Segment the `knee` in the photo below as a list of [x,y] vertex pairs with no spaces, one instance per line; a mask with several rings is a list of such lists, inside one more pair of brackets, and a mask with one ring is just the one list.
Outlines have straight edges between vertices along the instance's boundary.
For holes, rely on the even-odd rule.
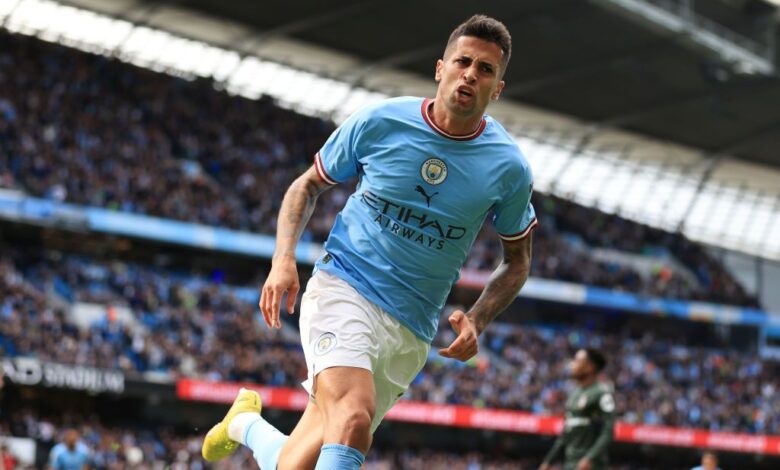
[[360,409],[354,409],[350,410],[345,410],[336,421],[340,424],[341,429],[343,429],[344,434],[354,439],[364,438],[371,435],[371,426],[373,417],[368,410]]
[[354,406],[343,406],[347,404],[336,404],[330,411],[328,418],[326,419],[325,442],[334,442],[350,446],[358,449],[366,453],[371,441],[371,428],[373,417],[373,412],[364,407]]

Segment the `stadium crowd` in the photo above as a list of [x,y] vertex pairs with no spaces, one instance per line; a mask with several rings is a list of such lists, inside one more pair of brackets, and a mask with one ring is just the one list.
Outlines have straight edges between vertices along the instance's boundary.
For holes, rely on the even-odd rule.
[[[291,181],[311,163],[311,158],[334,128],[325,120],[303,116],[276,106],[268,99],[253,101],[219,92],[208,80],[188,81],[29,38],[0,32],[0,187],[15,187],[44,198],[270,234],[275,231],[275,219],[284,192]],[[754,306],[758,303],[702,248],[678,235],[666,233],[560,199],[536,194],[533,199],[541,225],[535,239],[532,275],[652,295]],[[352,187],[347,183],[324,194],[304,238],[322,242]],[[487,270],[499,263],[500,245],[488,226],[480,235],[466,266]],[[623,251],[656,256],[656,267],[647,272],[614,260],[597,259],[590,252],[590,247],[616,247]],[[692,275],[688,277],[664,261],[665,256],[679,260]]]
[[31,438],[36,442],[36,460],[48,462],[51,455],[50,451],[57,442],[62,442],[66,431],[75,430],[79,435],[79,447],[85,446],[88,454],[88,468],[98,470],[139,469],[200,470],[210,468],[221,470],[237,470],[257,467],[249,452],[239,452],[232,458],[211,467],[200,457],[201,437],[192,432],[185,434],[177,433],[175,429],[164,426],[151,426],[139,427],[137,423],[124,423],[120,426],[106,426],[96,414],[85,416],[77,412],[43,415],[34,408],[12,410],[0,425],[0,435]]
[[[282,340],[279,334],[258,325],[252,304],[239,299],[231,292],[214,285],[190,288],[173,281],[174,277],[119,263],[110,266],[85,263],[81,260],[72,258],[57,266],[47,263],[25,264],[26,277],[6,253],[0,260],[0,355],[32,355],[39,359],[135,372],[163,372],[173,375],[197,376],[215,380],[248,381],[280,386],[296,386],[305,375],[305,364],[299,346]],[[37,289],[34,285],[49,285],[77,301],[102,303],[113,307],[126,306],[136,313],[139,324],[135,329],[123,322],[108,318],[82,330],[43,293],[50,288]]]
[[[780,433],[780,418],[775,411],[780,408],[780,361],[762,358],[757,354],[732,349],[686,346],[684,339],[629,329],[607,332],[552,324],[528,326],[496,323],[483,333],[481,344],[490,354],[468,366],[435,358],[429,362],[413,383],[407,398],[431,402],[461,404],[482,407],[520,409],[537,413],[563,415],[569,385],[566,368],[573,352],[584,347],[594,347],[608,352],[609,362],[603,374],[616,390],[616,409],[621,421],[630,423],[703,428],[718,431],[737,431],[771,434]],[[436,343],[447,344],[454,338],[451,330],[442,323]]]
[[[40,359],[119,369],[131,372],[161,371],[173,377],[192,376],[215,380],[246,381],[279,386],[296,386],[305,376],[305,364],[299,344],[265,328],[254,311],[254,301],[236,295],[237,289],[177,273],[115,261],[108,264],[73,256],[12,255],[13,250],[7,250],[0,262],[0,355],[35,355]],[[687,346],[682,338],[663,337],[650,331],[597,331],[579,327],[552,325],[521,326],[497,323],[482,335],[482,354],[470,365],[447,360],[434,355],[411,386],[406,398],[431,402],[526,410],[546,414],[561,414],[568,385],[565,368],[573,350],[590,345],[611,352],[606,375],[614,383],[620,419],[634,423],[700,427],[713,430],[780,433],[780,417],[774,411],[780,408],[780,363],[743,351]],[[82,330],[59,308],[53,307],[52,292],[59,298],[128,307],[142,327],[132,328],[120,321],[101,320]],[[442,324],[435,344],[449,344],[453,338],[451,329]]]
[[[243,447],[228,459],[215,463],[206,463],[200,456],[202,436],[192,431],[184,432],[169,426],[151,426],[147,423],[142,426],[135,422],[108,425],[95,414],[87,415],[70,411],[53,415],[42,414],[32,408],[13,409],[7,418],[0,422],[0,443],[3,436],[34,438],[37,447],[38,461],[48,461],[50,451],[57,442],[62,442],[65,432],[72,429],[78,432],[80,445],[85,446],[88,453],[89,468],[96,470],[122,470],[130,468],[138,470],[241,470],[258,468],[249,450]],[[516,458],[504,455],[500,452],[446,452],[427,449],[373,447],[361,469],[368,470],[536,470],[542,458]],[[613,464],[609,470],[647,470],[660,468],[634,463],[630,464]],[[22,470],[30,467],[16,464],[4,470]]]

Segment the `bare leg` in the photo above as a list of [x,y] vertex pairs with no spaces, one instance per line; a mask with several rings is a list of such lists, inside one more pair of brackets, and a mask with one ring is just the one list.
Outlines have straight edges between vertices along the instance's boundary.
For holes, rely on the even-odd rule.
[[315,467],[323,443],[336,443],[350,446],[366,454],[372,442],[371,425],[375,410],[375,393],[372,373],[364,369],[351,367],[332,367],[318,374],[315,380],[315,394],[317,403],[309,402],[301,418],[281,451],[277,470],[311,470]]
[[310,470],[314,468],[323,444],[323,428],[321,412],[313,401],[309,401],[304,413],[282,449],[280,455],[277,470]]
[[333,367],[324,370],[317,375],[315,396],[317,401],[317,407],[321,412],[323,429],[322,442],[326,444],[342,444],[356,449],[365,455],[368,451],[372,441],[371,424],[375,414],[376,402],[376,393],[372,373],[365,369],[353,367]]

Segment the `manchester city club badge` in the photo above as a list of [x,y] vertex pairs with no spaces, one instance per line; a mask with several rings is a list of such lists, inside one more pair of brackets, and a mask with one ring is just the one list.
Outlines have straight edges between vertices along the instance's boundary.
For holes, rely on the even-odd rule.
[[430,158],[423,163],[421,169],[421,175],[425,182],[432,185],[437,185],[442,183],[446,179],[448,170],[445,162],[437,158]]
[[326,332],[321,335],[316,341],[314,349],[314,354],[320,356],[326,354],[336,346],[336,338],[335,334],[330,332]]

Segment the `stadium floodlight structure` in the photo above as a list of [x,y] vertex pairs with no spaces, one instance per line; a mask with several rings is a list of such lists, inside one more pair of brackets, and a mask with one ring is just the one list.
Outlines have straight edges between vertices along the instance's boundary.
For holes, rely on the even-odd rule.
[[[741,163],[693,152],[666,143],[632,137],[630,143],[603,127],[562,121],[559,117],[553,126],[548,118],[539,124],[539,112],[504,102],[493,106],[490,111],[505,123],[528,158],[534,171],[536,189],[669,231],[681,231],[690,239],[780,261],[780,188],[778,174],[772,170],[743,168]],[[16,33],[30,35],[92,53],[115,57],[138,66],[190,79],[198,77],[212,79],[216,88],[252,99],[270,95],[280,106],[308,115],[332,119],[338,124],[360,107],[398,93],[398,83],[361,85],[362,80],[348,79],[342,74],[303,68],[284,59],[284,54],[263,56],[235,47],[219,46],[205,39],[186,37],[175,29],[95,12],[48,0],[0,0],[0,27]],[[760,188],[746,186],[730,178],[736,173],[750,174],[745,178],[766,183]],[[430,93],[434,88],[419,88],[419,81],[400,91],[407,94]]]
[[774,41],[763,44],[739,34],[697,13],[694,9],[694,0],[590,0],[596,4],[606,7],[623,14],[629,19],[640,22],[648,27],[660,29],[673,33],[673,38],[684,44],[715,53],[726,63],[732,64],[736,71],[743,73],[771,75],[775,72],[774,57]]
[[[34,36],[91,53],[112,56],[129,63],[156,71],[191,79],[197,77],[210,78],[228,92],[253,99],[266,95],[274,98],[283,106],[305,114],[332,118],[338,123],[366,104],[389,97],[385,94],[295,68],[280,62],[265,60],[258,57],[188,38],[153,27],[142,25],[49,0],[0,0],[0,25],[9,31]],[[258,77],[270,77],[264,81]]]

